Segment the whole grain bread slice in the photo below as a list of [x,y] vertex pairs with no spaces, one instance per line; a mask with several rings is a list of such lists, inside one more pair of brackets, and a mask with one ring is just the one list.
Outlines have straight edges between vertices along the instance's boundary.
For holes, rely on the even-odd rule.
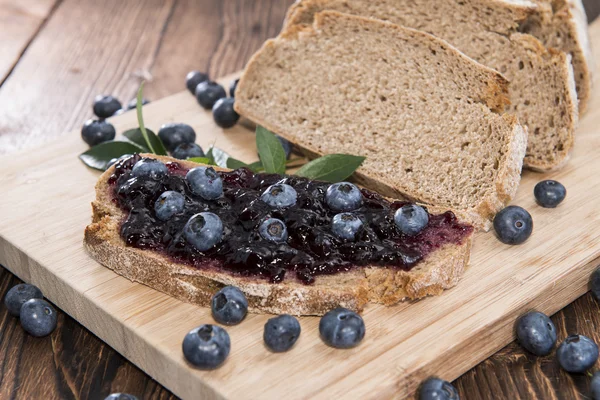
[[248,63],[236,90],[235,108],[239,113],[296,144],[311,156],[335,153],[345,153],[366,156],[366,160],[354,176],[360,183],[390,197],[402,197],[452,210],[463,219],[480,228],[488,229],[492,217],[514,197],[519,182],[527,135],[514,116],[498,113],[506,102],[508,83],[501,74],[473,61],[444,41],[425,33],[381,21],[328,11],[316,14],[313,26],[292,25],[277,38],[266,42]]
[[[160,253],[126,246],[120,235],[120,226],[126,215],[112,200],[111,189],[107,181],[114,171],[112,166],[100,177],[96,186],[96,200],[92,203],[93,221],[85,229],[84,246],[96,261],[130,280],[141,283],[184,301],[203,306],[209,306],[211,297],[224,285],[234,285],[240,288],[248,297],[250,312],[302,315],[321,315],[336,307],[341,306],[360,312],[368,302],[392,305],[402,300],[421,298],[430,295],[438,295],[445,289],[455,286],[468,263],[472,236],[468,236],[461,245],[446,245],[431,254],[409,271],[377,267],[356,268],[346,273],[316,277],[314,284],[306,285],[291,279],[275,284],[262,280],[237,276],[221,271],[198,269],[185,264],[175,263]],[[164,162],[174,161],[186,168],[197,168],[198,164],[155,155],[144,154],[143,156],[157,158]],[[430,212],[441,212],[441,210],[430,208]]]
[[510,111],[517,115],[521,124],[528,127],[529,135],[527,151],[523,166],[542,171],[557,169],[565,164],[574,143],[574,133],[578,119],[577,100],[572,66],[568,53],[544,47],[534,36],[517,32],[518,27],[531,19],[552,19],[547,8],[528,1],[468,0],[438,0],[433,7],[430,0],[301,0],[290,8],[283,31],[289,30],[292,25],[307,26],[312,25],[315,13],[325,10],[332,10],[355,15],[385,20],[395,24],[428,32],[447,41],[475,60],[502,73],[510,82]]

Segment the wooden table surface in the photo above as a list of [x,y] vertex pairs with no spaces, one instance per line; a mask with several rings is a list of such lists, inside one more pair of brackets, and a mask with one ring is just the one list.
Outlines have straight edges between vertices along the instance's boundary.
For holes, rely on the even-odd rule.
[[[91,105],[94,95],[108,92],[126,102],[133,97],[141,79],[147,80],[145,95],[151,99],[157,99],[185,89],[184,78],[188,70],[199,69],[217,77],[239,70],[264,40],[277,34],[287,7],[293,0],[39,0],[0,0],[0,155],[35,146],[78,128],[84,121],[92,116]],[[111,392],[129,392],[143,399],[172,399],[173,395],[64,313],[60,313],[57,329],[50,337],[39,339],[28,336],[4,307],[0,307],[0,399],[102,399]],[[589,399],[589,376],[563,373],[553,357],[536,358],[522,351],[514,342],[453,382],[464,399]],[[553,317],[561,339],[569,333],[584,333],[600,343],[600,315],[597,304],[588,293]],[[4,268],[0,268],[0,298],[19,281]],[[589,19],[600,13],[600,0],[586,0]]]

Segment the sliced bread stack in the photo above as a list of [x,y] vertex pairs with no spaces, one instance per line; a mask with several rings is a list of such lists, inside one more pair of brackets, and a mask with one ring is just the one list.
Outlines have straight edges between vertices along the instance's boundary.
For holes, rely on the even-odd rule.
[[313,24],[289,24],[278,38],[267,41],[249,62],[237,88],[235,107],[238,112],[298,145],[311,155],[346,153],[367,156],[355,177],[359,182],[388,196],[402,197],[452,210],[460,217],[481,228],[489,228],[492,216],[507,204],[516,192],[526,147],[527,135],[515,116],[501,113],[508,102],[508,82],[501,74],[474,61],[443,40],[426,33],[379,20],[326,11],[315,14]]
[[[585,58],[586,48],[585,35],[575,25],[575,20],[566,21],[571,15],[554,14],[548,0],[540,0],[536,3],[525,0],[440,0],[433,2],[429,0],[301,0],[290,8],[283,31],[289,31],[293,26],[304,27],[312,25],[315,13],[325,10],[333,10],[354,15],[376,18],[430,33],[447,41],[475,60],[502,73],[510,82],[510,109],[529,130],[528,148],[524,161],[524,166],[538,170],[551,170],[564,166],[574,142],[574,132],[578,118],[577,98],[570,54],[544,46],[536,37],[518,31],[535,33],[547,43],[571,53],[576,67],[581,99],[584,105],[589,93],[589,74]],[[570,40],[556,40],[560,33]]]

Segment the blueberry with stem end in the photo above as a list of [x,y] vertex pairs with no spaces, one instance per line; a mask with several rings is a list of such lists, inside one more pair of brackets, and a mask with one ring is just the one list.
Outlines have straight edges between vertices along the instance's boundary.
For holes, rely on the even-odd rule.
[[588,337],[581,335],[571,335],[565,339],[557,349],[556,354],[560,366],[566,371],[572,373],[582,373],[591,368],[597,361],[599,353],[598,346]]
[[361,316],[352,311],[341,307],[330,311],[321,318],[319,325],[319,330],[322,340],[329,346],[341,349],[345,349],[355,347],[361,342],[365,335],[365,325]]
[[231,348],[231,342],[228,333],[222,328],[218,326],[209,324],[204,324],[190,331],[184,338],[182,345],[182,349],[184,356],[188,362],[199,369],[208,370],[212,370],[217,368],[223,364],[229,353]]
[[183,231],[186,241],[200,251],[207,251],[221,241],[223,234],[223,225],[221,219],[215,214],[211,212],[202,212],[192,216],[184,226]]
[[541,312],[533,311],[525,314],[517,320],[517,327],[516,331],[518,340],[521,346],[533,354],[539,356],[549,355],[556,343],[557,337],[556,329],[550,318]]
[[523,243],[530,237],[533,227],[533,221],[531,215],[524,208],[517,206],[508,206],[495,215],[493,222],[493,225],[499,240],[506,244],[514,245]]
[[248,302],[243,292],[240,291],[237,287],[231,286],[225,286],[212,297],[211,304],[211,309],[213,317],[219,323],[226,325],[234,325],[238,324],[246,317],[248,309]]
[[43,299],[43,295],[40,289],[33,285],[23,283],[17,285],[13,287],[7,292],[4,302],[10,314],[18,317],[23,304],[28,301],[32,299]]
[[566,188],[560,183],[554,180],[545,180],[540,182],[535,186],[534,191],[534,195],[539,205],[546,208],[554,208],[562,202],[566,196]]
[[33,336],[38,337],[46,336],[53,332],[57,324],[57,314],[54,308],[46,300],[34,298],[24,303],[20,311],[20,319],[21,325],[26,332]]
[[264,326],[263,340],[268,349],[274,352],[284,352],[290,350],[294,345],[300,336],[301,330],[300,324],[296,318],[288,314],[284,314],[273,318],[270,318]]
[[217,200],[223,193],[223,183],[221,178],[212,167],[201,166],[189,170],[185,178],[192,192],[207,200]]
[[362,194],[356,186],[348,182],[340,182],[330,185],[328,188],[325,195],[325,201],[329,208],[335,211],[354,211],[362,205]]
[[403,206],[396,211],[394,215],[394,222],[399,231],[406,235],[413,236],[421,232],[427,225],[429,221],[429,213],[422,207],[415,204],[409,204]]

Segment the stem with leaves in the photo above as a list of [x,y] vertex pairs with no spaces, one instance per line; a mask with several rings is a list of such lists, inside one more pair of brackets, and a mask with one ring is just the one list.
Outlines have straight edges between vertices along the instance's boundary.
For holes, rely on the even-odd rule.
[[137,99],[136,108],[138,122],[140,130],[148,148],[154,155],[156,152],[152,145],[151,141],[149,139],[144,123],[143,118],[142,103],[143,95],[144,81],[142,81],[139,88],[137,95]]

